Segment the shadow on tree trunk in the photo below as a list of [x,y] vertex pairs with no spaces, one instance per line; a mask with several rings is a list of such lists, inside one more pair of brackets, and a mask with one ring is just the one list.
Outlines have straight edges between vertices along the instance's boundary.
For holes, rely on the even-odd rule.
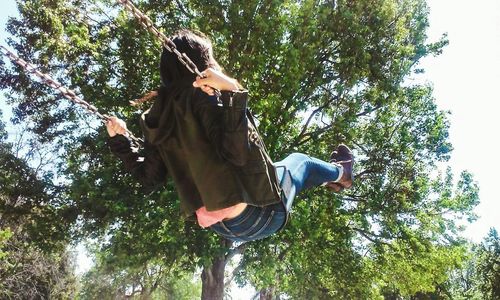
[[[212,260],[212,265],[208,266],[204,266],[201,276],[202,282],[202,291],[201,300],[222,300],[224,295],[224,282],[225,268],[227,261],[230,258],[223,253],[221,253]],[[228,248],[231,246],[232,242],[228,240],[221,239],[221,244]]]

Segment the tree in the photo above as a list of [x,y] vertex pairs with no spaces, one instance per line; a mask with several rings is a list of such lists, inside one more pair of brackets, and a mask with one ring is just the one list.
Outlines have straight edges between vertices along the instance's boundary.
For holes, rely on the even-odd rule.
[[477,244],[468,243],[467,248],[468,256],[462,265],[453,270],[446,282],[437,286],[435,291],[431,293],[419,293],[418,296],[412,299],[474,299],[499,299],[500,297],[497,287],[499,278],[498,266],[499,260],[499,241],[497,231],[492,228],[482,242]]
[[72,257],[65,248],[66,244],[61,238],[57,242],[51,241],[51,237],[60,236],[55,227],[52,210],[49,204],[53,191],[50,184],[46,180],[38,178],[36,172],[27,164],[25,159],[14,156],[12,144],[6,142],[7,135],[4,123],[0,122],[0,299],[69,299],[74,295],[76,288],[76,279],[73,275]]
[[192,299],[199,298],[201,293],[201,284],[193,282],[193,278],[192,274],[179,272],[174,266],[169,269],[165,269],[165,264],[161,262],[149,261],[144,265],[138,268],[131,268],[125,263],[116,260],[111,253],[105,251],[101,251],[96,247],[94,247],[93,254],[96,261],[95,265],[83,276],[79,299],[86,299],[184,299]]
[[497,230],[493,228],[489,231],[488,235],[478,247],[477,251],[478,257],[477,271],[480,283],[479,287],[486,299],[500,299],[500,241]]
[[[16,105],[16,120],[33,120],[32,130],[40,142],[54,144],[66,160],[57,169],[67,184],[66,221],[75,223],[74,237],[110,237],[102,248],[128,267],[140,267],[152,260],[190,273],[203,266],[202,299],[221,299],[225,266],[235,254],[244,253],[231,278],[242,284],[250,282],[270,298],[285,294],[297,299],[352,298],[375,298],[391,294],[406,296],[433,290],[437,284],[446,282],[448,272],[465,259],[465,251],[455,221],[462,218],[475,219],[472,210],[478,200],[478,189],[471,175],[464,172],[456,183],[449,171],[436,177],[431,176],[437,164],[448,159],[452,149],[448,139],[447,113],[437,109],[429,86],[407,84],[407,78],[420,71],[417,63],[425,56],[439,54],[447,38],[428,44],[426,37],[428,11],[424,0],[328,1],[313,0],[299,1],[278,0],[266,1],[170,1],[165,4],[150,0],[136,4],[169,34],[184,26],[196,28],[211,35],[215,43],[217,57],[228,73],[238,78],[251,91],[251,108],[260,120],[259,126],[272,157],[278,159],[294,150],[326,159],[333,146],[341,142],[355,146],[357,183],[353,190],[338,196],[319,189],[304,193],[295,203],[291,222],[283,232],[260,242],[234,246],[178,217],[178,198],[169,184],[165,190],[148,194],[123,173],[115,159],[107,152],[104,133],[96,122],[90,121],[43,86],[31,83],[17,68],[4,70],[0,87],[13,91],[10,102]],[[40,65],[101,109],[129,119],[132,131],[137,132],[137,112],[125,104],[159,85],[157,66],[160,45],[130,18],[107,1],[75,0],[19,1],[20,18],[10,20],[8,29],[18,39],[9,41],[17,52]]]
[[478,258],[477,253],[477,246],[471,243],[468,247],[468,257],[466,261],[464,261],[463,265],[452,271],[447,281],[439,289],[440,293],[435,296],[445,299],[456,299],[461,300],[470,299],[477,300],[485,298],[479,287],[479,277],[477,271]]

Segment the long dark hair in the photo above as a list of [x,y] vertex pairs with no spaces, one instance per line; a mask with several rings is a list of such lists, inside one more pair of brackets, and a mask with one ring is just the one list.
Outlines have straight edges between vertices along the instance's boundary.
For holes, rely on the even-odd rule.
[[[197,76],[192,73],[180,62],[175,54],[165,49],[164,49],[161,57],[160,66],[160,73],[162,84],[156,93],[154,92],[148,94],[137,102],[140,103],[156,98],[154,103],[146,115],[146,123],[150,127],[159,129],[145,137],[153,144],[160,144],[168,138],[172,136],[175,128],[174,103],[179,95],[190,87]],[[199,71],[203,71],[209,67],[220,70],[220,67],[213,57],[212,43],[203,33],[183,29],[177,32],[171,39],[179,52],[184,53],[195,63]]]
[[[170,94],[176,90],[178,91],[179,85],[184,86],[191,83],[195,80],[196,75],[192,73],[180,62],[175,54],[163,48],[160,63],[160,74],[162,85],[157,91],[152,91],[146,94],[142,97],[131,102],[132,105],[136,106],[149,101],[160,94]],[[221,68],[214,58],[212,44],[209,38],[201,32],[192,30],[183,29],[176,32],[171,38],[176,47],[179,52],[184,53],[195,63],[200,72],[210,67],[215,69],[220,70]]]
[[[213,50],[211,41],[207,36],[200,32],[183,29],[175,33],[171,39],[176,46],[179,52],[184,53],[195,63],[199,71],[202,71],[210,67],[217,69],[221,69],[213,57]],[[160,67],[160,72],[162,83],[166,86],[180,80],[183,81],[189,81],[191,84],[195,79],[196,75],[192,73],[178,60],[176,55],[164,48],[161,58]]]

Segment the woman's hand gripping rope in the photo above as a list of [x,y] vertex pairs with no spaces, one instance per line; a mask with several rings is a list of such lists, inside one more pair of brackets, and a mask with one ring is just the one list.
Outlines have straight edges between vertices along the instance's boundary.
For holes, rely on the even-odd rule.
[[112,137],[116,136],[118,134],[122,135],[126,135],[127,131],[127,127],[125,122],[117,117],[113,116],[109,117],[106,123],[106,128],[109,136]]
[[211,67],[200,73],[205,77],[203,78],[197,76],[196,81],[192,83],[194,87],[198,87],[204,92],[211,96],[215,95],[215,89],[222,91],[232,91],[241,89],[242,87],[237,81],[237,80],[226,75],[220,71],[216,70]]

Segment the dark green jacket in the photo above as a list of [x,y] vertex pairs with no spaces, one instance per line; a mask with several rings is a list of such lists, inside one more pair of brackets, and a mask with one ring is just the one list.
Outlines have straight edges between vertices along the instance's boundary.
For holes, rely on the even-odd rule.
[[186,217],[191,216],[199,208],[204,206],[210,211],[221,209],[243,202],[257,206],[266,206],[280,201],[280,192],[275,170],[256,129],[252,117],[247,110],[247,91],[223,92],[221,98],[222,106],[199,90],[188,86],[173,101],[168,115],[163,114],[161,118],[171,118],[170,134],[166,139],[161,128],[154,128],[147,122],[149,110],[142,115],[141,122],[145,138],[145,142],[143,154],[133,147],[131,142],[123,136],[117,135],[109,140],[110,149],[124,162],[126,168],[144,185],[153,187],[160,183],[164,183],[168,173],[174,182],[181,201],[181,210]]

